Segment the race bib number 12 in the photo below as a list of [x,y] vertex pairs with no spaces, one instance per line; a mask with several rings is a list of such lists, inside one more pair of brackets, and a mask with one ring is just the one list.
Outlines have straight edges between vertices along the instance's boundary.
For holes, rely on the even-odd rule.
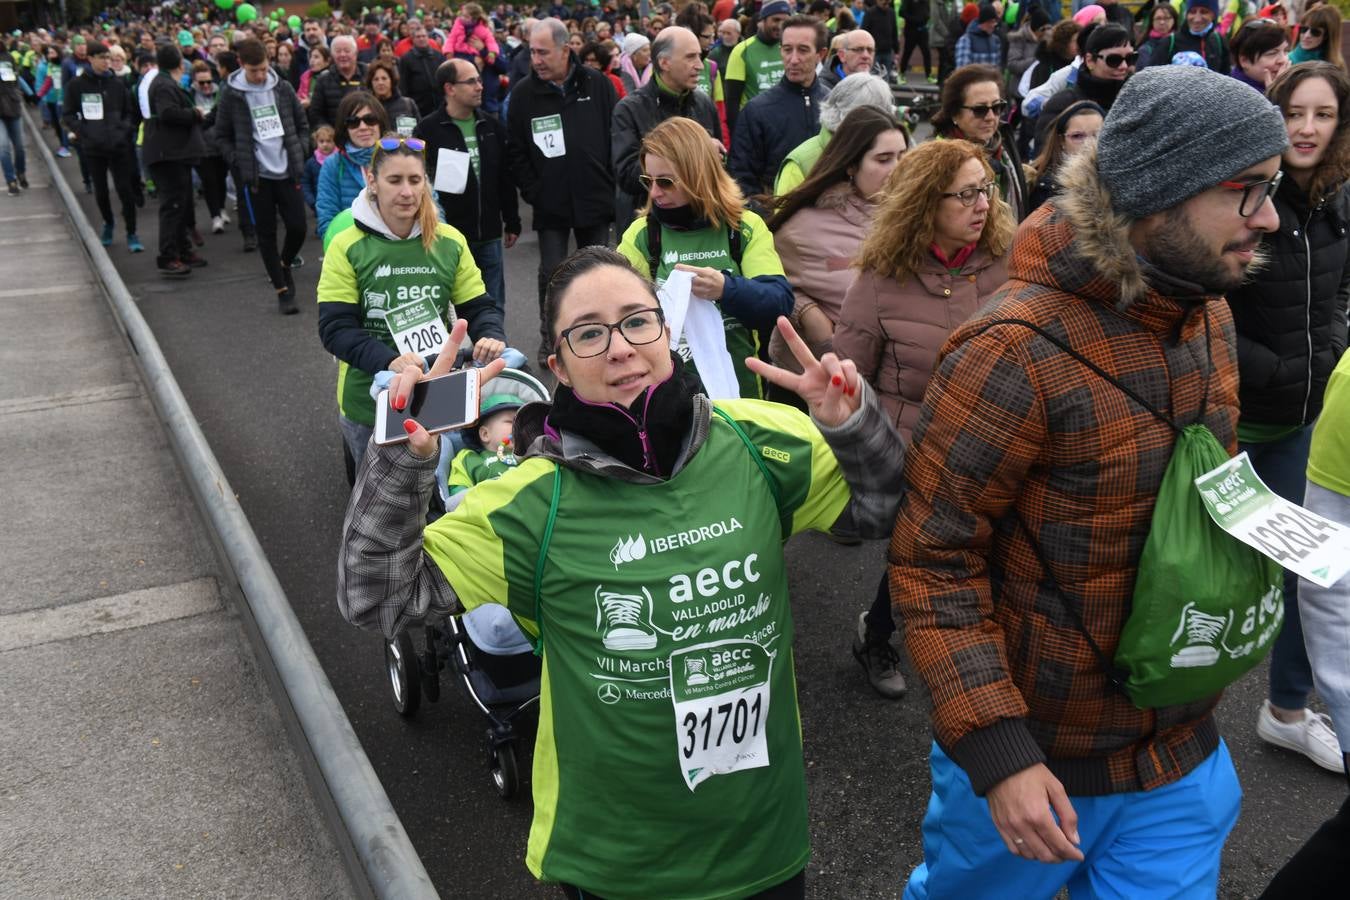
[[388,311],[386,315],[386,323],[399,349],[405,353],[414,353],[426,360],[428,356],[440,353],[448,339],[445,326],[434,304],[429,300],[418,300]]
[[534,142],[546,158],[555,158],[564,156],[566,151],[560,114],[535,118],[531,120],[531,125]]
[[1278,496],[1261,481],[1251,464],[1247,453],[1243,452],[1195,481],[1210,517],[1228,534],[1254,548],[1283,567],[1322,587],[1331,587],[1350,570],[1350,527],[1331,521]]
[[669,666],[681,776],[691,791],[707,778],[770,765],[766,736],[770,699],[769,679],[773,657],[760,645],[749,640],[730,640],[699,645],[675,651],[670,657]]

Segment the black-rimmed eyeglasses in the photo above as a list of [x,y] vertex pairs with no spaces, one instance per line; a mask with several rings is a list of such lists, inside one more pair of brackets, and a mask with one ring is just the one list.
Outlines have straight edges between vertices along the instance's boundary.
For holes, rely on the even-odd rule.
[[1275,194],[1283,178],[1283,171],[1277,171],[1273,177],[1266,180],[1250,183],[1227,181],[1219,182],[1218,186],[1230,190],[1242,192],[1239,208],[1239,215],[1244,218],[1248,218],[1259,210],[1265,202]]
[[589,358],[603,354],[609,349],[613,332],[617,330],[628,344],[635,346],[649,344],[661,338],[664,333],[664,314],[660,308],[653,307],[634,311],[616,323],[583,322],[563,330],[560,335],[558,347],[565,343],[577,358]]
[[1009,105],[1007,101],[1001,100],[991,104],[963,105],[961,108],[968,110],[978,119],[982,119],[988,116],[990,112],[994,112],[995,116],[1001,117],[1008,109]]

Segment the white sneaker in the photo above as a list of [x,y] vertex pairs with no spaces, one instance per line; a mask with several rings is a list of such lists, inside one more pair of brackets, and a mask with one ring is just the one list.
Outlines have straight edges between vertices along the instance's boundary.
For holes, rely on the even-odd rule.
[[1303,721],[1294,723],[1285,723],[1274,717],[1269,700],[1263,702],[1257,721],[1257,734],[1263,740],[1275,746],[1301,753],[1323,768],[1338,773],[1345,772],[1345,760],[1328,716],[1305,709]]
[[228,211],[222,210],[220,217],[223,223],[227,225],[231,223],[231,220],[229,216]]
[[224,232],[225,228],[225,222],[222,214],[213,217],[211,223],[211,229],[214,234],[220,234]]

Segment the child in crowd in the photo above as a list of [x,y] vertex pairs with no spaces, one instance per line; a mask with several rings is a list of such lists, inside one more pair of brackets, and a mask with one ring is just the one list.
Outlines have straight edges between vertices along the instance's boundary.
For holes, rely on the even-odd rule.
[[[489,54],[494,57],[501,52],[489,20],[481,6],[476,3],[465,3],[455,20],[445,45],[445,55],[473,60],[481,55]],[[482,48],[474,47],[471,41],[476,38],[482,44]]]
[[334,127],[322,125],[312,133],[312,139],[316,148],[311,158],[305,162],[303,184],[303,189],[305,200],[311,212],[316,214],[316,204],[319,173],[324,161],[336,151]]
[[480,417],[478,423],[460,430],[466,448],[454,456],[447,479],[447,491],[452,498],[476,484],[500,477],[504,472],[518,464],[512,441],[512,433],[516,412],[523,404],[521,398],[508,394],[486,395],[480,403]]

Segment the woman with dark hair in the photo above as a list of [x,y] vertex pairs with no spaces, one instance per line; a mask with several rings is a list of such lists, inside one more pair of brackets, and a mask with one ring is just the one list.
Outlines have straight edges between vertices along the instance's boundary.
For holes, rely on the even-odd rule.
[[[973,314],[1006,279],[1006,258],[1017,223],[1009,206],[997,196],[994,172],[980,146],[961,139],[927,143],[907,153],[891,174],[874,221],[855,263],[859,270],[845,296],[833,344],[835,353],[856,365],[860,378],[875,388],[893,424],[907,443],[918,420],[922,400],[939,352],[951,331]],[[852,651],[877,691],[894,699],[906,689],[890,639],[895,630],[888,583],[884,570],[871,607],[859,615]]]
[[332,57],[331,52],[326,46],[319,45],[309,49],[309,68],[300,75],[297,94],[303,106],[308,108],[310,101],[309,91],[314,79],[331,64]]
[[[1273,198],[1280,220],[1280,230],[1267,233],[1262,241],[1267,263],[1227,296],[1236,327],[1240,385],[1239,443],[1262,479],[1277,495],[1302,504],[1312,427],[1321,411],[1326,382],[1347,344],[1347,305],[1350,301],[1350,129],[1350,76],[1331,63],[1313,62],[1294,65],[1272,83],[1266,94],[1284,113],[1291,146],[1283,154],[1282,179]],[[1257,733],[1266,742],[1302,753],[1323,767],[1340,773],[1345,765],[1335,734],[1325,717],[1306,709],[1313,682],[1299,611],[1299,578],[1286,570],[1284,590],[1284,624],[1271,653],[1268,697],[1258,714]]]
[[[809,175],[797,188],[774,200],[775,211],[767,223],[794,295],[794,307],[788,319],[817,357],[829,351],[849,280],[839,276],[851,265],[874,218],[880,194],[890,174],[908,147],[907,139],[896,118],[873,107],[861,107],[848,112]],[[774,331],[769,344],[770,359],[780,367],[796,370],[795,359],[780,333]]]
[[1160,0],[1150,4],[1140,10],[1136,17],[1143,27],[1137,29],[1141,35],[1136,47],[1141,54],[1137,68],[1141,69],[1148,66],[1153,55],[1160,46],[1165,49],[1178,26],[1179,20],[1177,10],[1166,0]]
[[1342,17],[1336,8],[1325,3],[1304,13],[1299,22],[1298,45],[1290,54],[1290,63],[1299,63],[1307,61],[1326,61],[1342,69],[1347,68],[1341,48]]
[[1099,104],[1089,100],[1082,100],[1071,105],[1055,118],[1042,143],[1041,151],[1030,167],[1033,174],[1028,214],[1050,199],[1058,191],[1057,172],[1065,161],[1094,142],[1104,122],[1105,112]]
[[1254,18],[1246,20],[1237,33],[1231,38],[1230,49],[1233,62],[1232,76],[1264,94],[1271,82],[1290,65],[1288,52],[1289,44],[1287,32],[1272,19]]
[[405,137],[411,135],[420,118],[417,106],[411,99],[400,94],[398,87],[399,79],[397,66],[389,62],[377,59],[367,65],[363,83],[365,90],[370,93],[383,105],[387,117],[393,130]]
[[[670,346],[670,334],[650,281],[607,247],[578,250],[552,273],[547,289],[543,324],[552,347],[547,364],[559,382],[553,401],[520,408],[512,429],[520,465],[474,487],[456,509],[427,526],[424,513],[433,485],[438,442],[414,421],[407,445],[370,446],[350,503],[339,556],[338,606],[346,620],[392,638],[409,624],[494,603],[506,606],[533,640],[543,665],[533,775],[535,812],[525,862],[536,879],[561,884],[563,896],[804,898],[809,845],[806,780],[793,666],[793,617],[788,595],[784,540],[796,532],[844,527],[874,538],[890,534],[899,492],[903,446],[853,367],[829,354],[817,362],[794,334],[786,334],[804,373],[796,376],[752,358],[754,371],[804,397],[812,415],[758,400],[711,401]],[[449,370],[440,359],[427,376],[411,365],[394,378],[392,398],[402,409],[416,382]]]
[[1001,196],[1011,209],[1014,222],[1020,221],[1026,213],[1027,189],[1020,156],[1011,135],[1003,127],[1003,117],[1010,106],[1003,96],[1003,79],[997,68],[984,65],[970,65],[959,68],[951,74],[941,90],[940,109],[931,119],[938,139],[958,139],[967,140],[983,148]]
[[622,79],[612,71],[612,63],[613,57],[605,42],[592,41],[584,45],[579,56],[580,61],[585,65],[595,69],[605,74],[615,88],[618,98],[622,99],[627,95]]
[[348,208],[366,184],[370,159],[379,136],[391,130],[388,117],[381,103],[367,91],[353,91],[343,98],[338,106],[335,127],[335,142],[338,151],[325,160],[320,170],[316,195],[316,210],[319,234],[323,235],[334,218]]
[[1109,112],[1118,94],[1135,70],[1139,55],[1134,49],[1130,33],[1120,25],[1109,23],[1092,28],[1083,40],[1082,62],[1074,82],[1045,101],[1039,110],[1036,126],[1036,146],[1038,150],[1048,135],[1049,128],[1065,109],[1082,100],[1090,100]]
[[1047,39],[1038,44],[1034,63],[1025,70],[1018,86],[1018,95],[1024,97],[1032,90],[1044,84],[1054,72],[1071,65],[1078,55],[1077,41],[1081,28],[1073,19],[1064,19],[1054,24]]

